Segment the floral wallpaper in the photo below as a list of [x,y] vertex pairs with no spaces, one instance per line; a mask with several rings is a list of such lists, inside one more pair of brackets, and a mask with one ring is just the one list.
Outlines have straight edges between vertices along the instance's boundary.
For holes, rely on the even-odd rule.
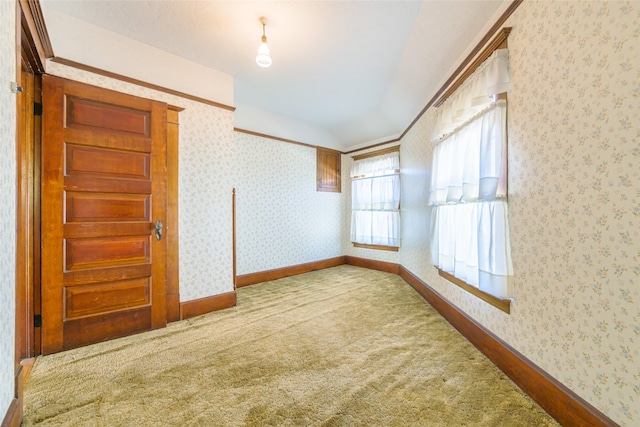
[[[353,162],[353,156],[379,150],[399,145],[396,142],[369,149],[365,149],[342,156],[342,189],[344,196],[344,201],[342,215],[342,226],[343,230],[342,239],[342,245],[344,249],[344,254],[350,256],[394,263],[399,264],[399,252],[361,248],[354,247],[351,241],[350,231],[351,223],[351,182],[350,173]],[[404,168],[404,160],[401,154],[400,159],[401,168]],[[401,231],[404,220],[401,213]],[[399,204],[404,205],[402,198]]]
[[[232,291],[231,214],[231,189],[237,188],[237,274],[245,274],[334,257],[342,254],[400,263],[454,304],[622,426],[640,426],[640,202],[640,3],[633,1],[548,1],[526,0],[504,24],[513,28],[509,37],[512,88],[509,96],[509,198],[511,243],[515,277],[516,296],[509,316],[439,277],[428,259],[429,213],[427,202],[434,109],[428,110],[401,141],[402,221],[402,245],[399,253],[353,248],[349,240],[351,154],[342,156],[342,194],[315,192],[315,149],[234,132],[231,112],[49,62],[48,73],[185,107],[180,116],[180,255],[181,297],[183,301]],[[0,222],[0,251],[12,255],[14,242],[15,159],[14,130],[15,98],[6,89],[13,74],[13,2],[0,2],[0,50],[2,57],[0,101],[3,113],[0,148]],[[13,292],[0,292],[0,411],[12,395],[13,355]],[[12,289],[14,265],[12,257],[0,258],[0,286]]]
[[509,97],[509,199],[511,244],[515,277],[516,297],[509,316],[440,278],[428,259],[428,212],[426,191],[433,148],[429,141],[435,111],[428,111],[401,142],[403,193],[403,244],[399,261],[454,304],[622,426],[640,426],[640,17],[640,3],[634,1],[580,2],[528,0],[522,3],[504,25],[513,27],[509,39],[512,90]]
[[1,114],[0,125],[0,254],[0,330],[0,418],[3,418],[14,396],[15,290],[15,238],[16,216],[15,206],[16,194],[16,135],[15,131],[16,115],[16,95],[10,91],[10,83],[16,80],[15,19],[15,2],[1,1],[0,6],[0,110]]
[[316,192],[316,152],[314,148],[236,132],[235,137],[236,144],[237,238],[237,271],[239,275],[263,271],[337,257],[343,254],[341,238],[343,231],[340,226],[341,220],[340,214],[343,198],[342,193]]
[[179,117],[179,190],[180,300],[185,301],[233,291],[232,250],[232,203],[234,147],[233,112],[106,77],[47,61],[47,73],[118,91],[164,102],[184,108]]

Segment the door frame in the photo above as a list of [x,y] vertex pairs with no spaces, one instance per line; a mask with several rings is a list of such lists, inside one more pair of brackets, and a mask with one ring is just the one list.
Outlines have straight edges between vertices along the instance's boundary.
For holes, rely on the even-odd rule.
[[16,346],[19,350],[19,360],[32,357],[37,353],[39,346],[38,337],[32,325],[34,316],[40,314],[39,301],[35,291],[40,279],[39,275],[40,221],[39,215],[40,211],[39,191],[40,179],[39,167],[40,163],[41,122],[40,117],[34,114],[34,103],[40,103],[41,74],[34,74],[32,70],[28,69],[22,72],[20,84],[22,88],[20,107],[18,111],[17,146],[17,203],[16,207],[17,221],[16,252],[16,299],[18,303],[16,309]]
[[[38,306],[34,301],[35,281],[39,281],[39,196],[39,173],[40,120],[34,113],[34,108],[31,103],[40,101],[41,76],[44,72],[44,66],[46,59],[53,56],[53,51],[46,31],[39,2],[24,0],[16,0],[16,82],[22,91],[17,93],[16,130],[16,269],[16,327],[15,348],[16,370],[22,360],[34,357],[36,342],[33,325],[34,312]],[[27,123],[31,128],[30,132],[26,130]]]
[[[32,252],[40,246],[34,241],[35,226],[38,220],[33,216],[40,210],[34,206],[40,202],[36,184],[40,178],[36,175],[35,144],[39,144],[39,126],[34,124],[35,116],[31,102],[37,99],[39,76],[43,73],[46,58],[52,57],[53,53],[42,16],[39,2],[35,0],[14,0],[15,14],[16,120],[15,124],[16,184],[15,291],[14,374],[14,397],[2,422],[10,426],[20,426],[23,416],[23,389],[24,381],[33,362],[34,331],[33,322],[34,298],[34,271],[39,271],[34,261],[40,257]],[[32,131],[27,133],[27,123]]]

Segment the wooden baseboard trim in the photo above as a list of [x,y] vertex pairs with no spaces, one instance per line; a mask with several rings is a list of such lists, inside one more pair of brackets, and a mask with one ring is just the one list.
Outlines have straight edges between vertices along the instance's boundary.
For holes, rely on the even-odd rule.
[[8,409],[6,414],[2,422],[1,427],[16,427],[20,426],[22,420],[21,418],[19,409],[20,403],[15,397],[11,402]]
[[340,256],[334,258],[286,267],[260,272],[241,275],[236,276],[236,288],[239,288],[282,278],[314,271],[342,265],[346,263],[345,256]]
[[24,374],[23,367],[19,366],[15,376],[15,396],[12,400],[2,421],[0,427],[18,427],[21,425],[23,417],[23,382]]
[[400,268],[399,264],[381,261],[374,260],[363,258],[350,256],[346,256],[346,264],[386,272],[396,274],[400,274]]
[[235,291],[198,299],[184,302],[180,304],[180,319],[182,320],[194,317],[208,313],[232,307],[236,305],[237,300]]
[[505,342],[454,306],[436,291],[401,265],[398,274],[411,286],[451,324],[526,393],[563,426],[619,426],[615,422],[551,376]]

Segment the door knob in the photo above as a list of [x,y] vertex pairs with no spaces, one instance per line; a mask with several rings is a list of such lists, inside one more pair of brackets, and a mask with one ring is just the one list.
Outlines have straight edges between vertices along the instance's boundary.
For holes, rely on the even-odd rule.
[[155,232],[155,236],[157,240],[161,240],[162,239],[162,235],[163,225],[162,221],[158,219],[155,224],[154,230]]

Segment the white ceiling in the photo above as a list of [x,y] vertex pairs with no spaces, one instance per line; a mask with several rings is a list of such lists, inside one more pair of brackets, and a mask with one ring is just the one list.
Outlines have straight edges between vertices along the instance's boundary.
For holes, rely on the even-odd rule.
[[[388,1],[333,1],[291,0],[283,1],[101,0],[41,0],[47,24],[61,13],[233,76],[235,102],[239,109],[244,106],[285,117],[325,131],[345,150],[371,142],[397,137],[404,131],[468,51],[484,34],[510,2],[502,0]],[[267,17],[266,32],[274,65],[267,69],[257,67],[255,57],[262,32],[260,16]],[[57,51],[56,36],[52,35],[53,50]],[[261,132],[258,122],[251,130]]]

